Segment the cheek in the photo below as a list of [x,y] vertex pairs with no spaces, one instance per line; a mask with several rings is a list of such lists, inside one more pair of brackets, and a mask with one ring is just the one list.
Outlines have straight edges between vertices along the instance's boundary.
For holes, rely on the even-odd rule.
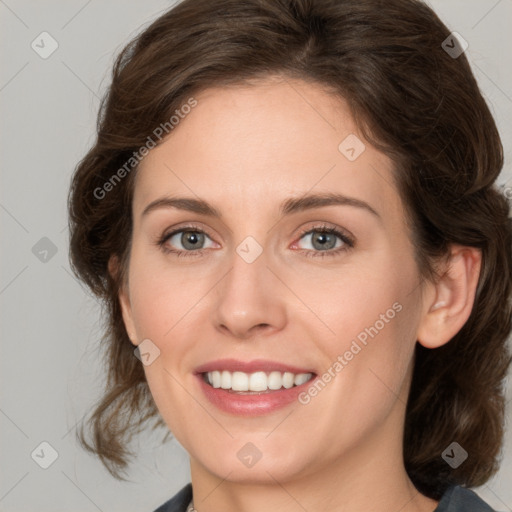
[[342,273],[336,281],[331,280],[321,295],[317,287],[309,290],[307,300],[316,301],[316,309],[331,332],[323,338],[323,350],[327,358],[324,366],[333,374],[346,376],[337,380],[336,386],[350,387],[352,393],[368,403],[375,403],[392,395],[390,390],[398,394],[401,388],[413,355],[416,339],[416,332],[420,316],[420,306],[417,268],[412,258],[398,260],[390,250],[387,257],[383,256]]
[[176,265],[172,265],[158,254],[149,256],[141,252],[134,251],[129,277],[130,297],[132,312],[139,336],[152,339],[158,346],[172,335],[172,330],[184,320],[188,321],[187,317],[198,304],[204,294],[204,281],[199,274],[191,278],[190,273],[185,272]]
[[358,260],[357,265],[341,268],[335,277],[327,275],[323,282],[316,281],[314,287],[304,281],[302,292],[305,302],[312,304],[335,338],[348,339],[358,338],[364,343],[365,339],[376,337],[386,338],[388,334],[399,331],[406,324],[414,324],[416,315],[410,316],[418,307],[417,296],[417,287],[418,279],[414,262],[406,260],[396,261],[391,253],[364,262]]

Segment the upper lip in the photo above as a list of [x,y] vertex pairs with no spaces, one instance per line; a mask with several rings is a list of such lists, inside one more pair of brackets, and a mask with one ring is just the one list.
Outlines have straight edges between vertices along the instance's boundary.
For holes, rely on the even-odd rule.
[[196,367],[195,372],[199,374],[214,371],[221,371],[225,370],[230,372],[239,371],[247,373],[253,373],[259,371],[263,371],[268,372],[273,371],[288,372],[296,374],[305,373],[316,373],[312,370],[307,368],[299,368],[299,367],[275,361],[262,359],[256,359],[249,361],[242,361],[228,358],[226,359],[221,359],[209,362]]

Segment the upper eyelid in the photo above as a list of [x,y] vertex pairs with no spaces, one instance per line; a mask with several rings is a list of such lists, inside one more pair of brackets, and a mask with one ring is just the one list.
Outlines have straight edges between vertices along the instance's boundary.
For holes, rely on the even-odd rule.
[[164,231],[162,238],[167,238],[176,234],[183,231],[194,231],[201,232],[207,235],[212,239],[213,239],[208,230],[202,227],[198,226],[191,224],[193,225],[188,225],[180,226]]

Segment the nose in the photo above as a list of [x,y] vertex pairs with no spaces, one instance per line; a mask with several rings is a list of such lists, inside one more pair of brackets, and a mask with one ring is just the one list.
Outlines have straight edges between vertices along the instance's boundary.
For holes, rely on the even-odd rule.
[[246,340],[255,336],[282,330],[286,322],[286,290],[282,283],[275,275],[275,271],[268,268],[268,259],[264,250],[255,261],[249,262],[235,252],[231,260],[232,266],[215,288],[213,319],[216,329],[238,340]]

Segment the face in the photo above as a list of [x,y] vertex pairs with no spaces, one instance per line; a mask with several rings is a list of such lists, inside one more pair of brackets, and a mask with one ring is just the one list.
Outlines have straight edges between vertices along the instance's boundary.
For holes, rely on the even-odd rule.
[[[344,101],[302,81],[269,81],[253,85],[209,90],[195,97],[198,103],[162,144],[151,150],[138,169],[133,198],[133,234],[126,288],[121,295],[124,321],[135,345],[145,340],[152,362],[143,369],[161,415],[176,438],[189,453],[193,466],[222,478],[252,482],[285,481],[357,461],[375,450],[399,460],[404,416],[422,300],[418,271],[400,197],[393,182],[391,161],[364,141]],[[209,370],[213,385],[207,384],[203,373]]]

